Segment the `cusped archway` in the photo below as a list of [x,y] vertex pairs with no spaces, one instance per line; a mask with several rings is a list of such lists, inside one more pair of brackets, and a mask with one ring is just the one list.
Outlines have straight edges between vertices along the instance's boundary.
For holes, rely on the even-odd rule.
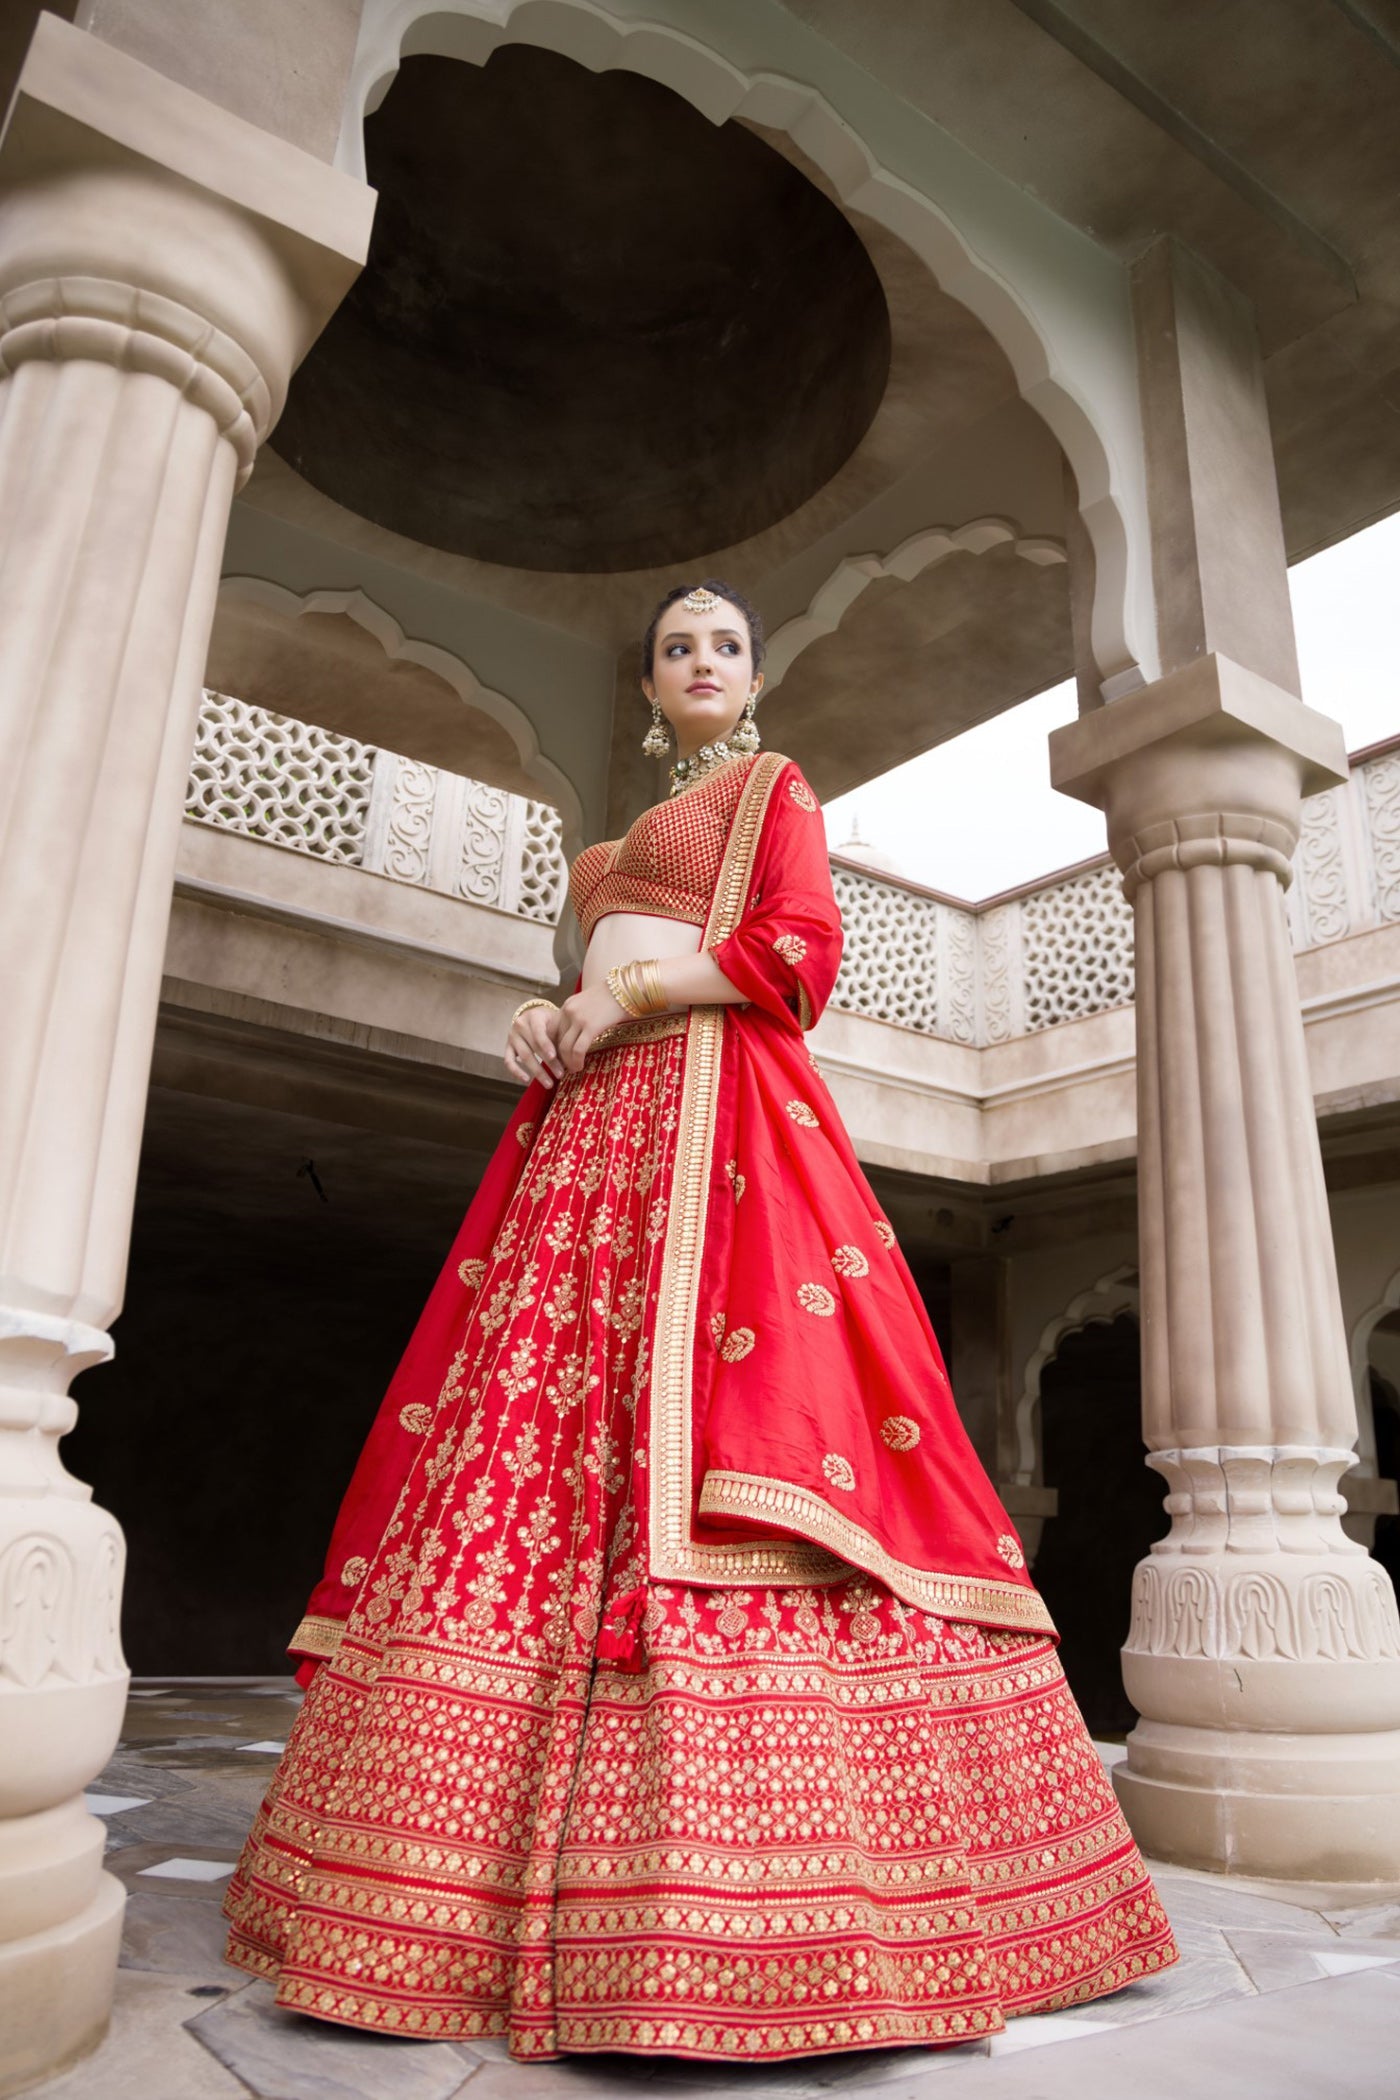
[[784,157],[742,124],[713,125],[686,99],[633,71],[595,72],[552,50],[506,42],[481,67],[429,52],[405,58],[379,108],[365,120],[366,172],[379,197],[367,265],[296,374],[272,446],[303,478],[350,510],[421,545],[528,572],[615,573],[689,562],[728,542],[750,540],[799,509],[847,460],[880,406],[890,362],[890,322],[879,278],[848,216]]
[[500,47],[526,43],[596,71],[633,73],[674,91],[714,126],[738,123],[783,133],[822,175],[844,209],[885,227],[918,255],[943,291],[977,317],[1011,363],[1020,393],[1054,435],[1072,469],[1094,562],[1092,648],[1105,691],[1115,694],[1156,675],[1157,657],[1135,344],[1123,268],[930,125],[922,177],[913,181],[882,162],[872,144],[808,81],[761,62],[762,35],[731,54],[719,28],[703,36],[662,23],[622,20],[587,0],[509,0],[488,10],[479,0],[398,0],[366,11],[338,156],[340,166],[364,173],[366,117],[382,103],[405,59],[431,54],[483,66]]

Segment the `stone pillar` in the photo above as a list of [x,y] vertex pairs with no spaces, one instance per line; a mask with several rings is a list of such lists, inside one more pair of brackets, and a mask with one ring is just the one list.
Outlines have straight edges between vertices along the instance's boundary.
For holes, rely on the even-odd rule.
[[1304,797],[1347,777],[1341,731],[1298,701],[1281,527],[1253,331],[1237,297],[1184,251],[1164,242],[1142,264],[1137,291],[1163,678],[1051,736],[1055,785],[1101,807],[1136,920],[1138,1137],[1145,1441],[1169,1488],[1170,1531],[1137,1570],[1123,1675],[1140,1720],[1114,1778],[1137,1837],[1149,1854],[1197,1866],[1277,1878],[1362,1882],[1400,1881],[1400,1627],[1390,1583],[1342,1529],[1339,1477],[1354,1461],[1356,1422],[1304,1037],[1283,905]]
[[[229,502],[280,409],[291,372],[363,263],[373,197],[360,185],[48,14],[40,17],[0,149],[0,985],[4,986],[0,1075],[0,2091],[20,2090],[96,2044],[110,2005],[123,1898],[102,1867],[103,1831],[80,1798],[116,1743],[127,1688],[118,1630],[123,1544],[117,1525],[63,1468],[57,1442],[75,1421],[68,1380],[111,1353],[106,1326],[118,1310],[183,795]],[[198,1435],[195,1421],[170,1424],[171,1435]]]

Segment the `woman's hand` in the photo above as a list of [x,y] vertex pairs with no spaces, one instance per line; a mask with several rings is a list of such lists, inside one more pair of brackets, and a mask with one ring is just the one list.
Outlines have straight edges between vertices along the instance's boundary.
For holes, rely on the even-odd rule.
[[575,993],[565,1000],[557,1017],[560,1024],[555,1038],[558,1054],[569,1071],[581,1071],[584,1067],[587,1050],[602,1029],[625,1017],[626,1013],[604,981]]
[[564,1070],[557,1047],[562,1011],[556,1008],[537,1006],[528,1009],[514,1020],[509,1033],[503,1062],[511,1076],[526,1083],[538,1076],[546,1086],[552,1086],[556,1077],[562,1077]]

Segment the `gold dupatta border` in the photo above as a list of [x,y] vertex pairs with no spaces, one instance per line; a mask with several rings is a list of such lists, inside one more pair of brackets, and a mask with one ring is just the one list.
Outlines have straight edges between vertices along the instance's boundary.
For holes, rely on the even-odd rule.
[[[740,1584],[833,1582],[851,1571],[813,1543],[783,1539],[700,1543],[691,1534],[693,1451],[691,1394],[694,1340],[720,1081],[725,1008],[719,1003],[690,1008],[683,1088],[650,1380],[650,1571],[653,1577],[691,1583]],[[702,939],[702,953],[733,931],[748,896],[766,809],[787,756],[770,750],[756,758],[739,796]]]
[[811,1491],[772,1478],[711,1469],[704,1478],[699,1504],[701,1514],[751,1521],[756,1517],[796,1529],[840,1555],[844,1561],[876,1576],[906,1602],[945,1618],[1001,1625],[1018,1630],[1055,1632],[1054,1622],[1038,1592],[1026,1586],[923,1570],[897,1560],[864,1528],[838,1512]]
[[287,1646],[289,1651],[325,1658],[335,1657],[345,1628],[345,1622],[334,1618],[317,1615],[308,1615],[302,1619]]

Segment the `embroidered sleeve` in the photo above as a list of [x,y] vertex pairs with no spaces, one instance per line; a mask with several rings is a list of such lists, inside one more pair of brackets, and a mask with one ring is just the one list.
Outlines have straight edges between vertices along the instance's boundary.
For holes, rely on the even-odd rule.
[[804,1031],[812,1028],[826,1005],[839,970],[843,943],[842,919],[832,886],[824,823],[819,802],[795,764],[789,763],[775,784],[765,817],[748,904],[735,930],[708,951],[749,1001]]

